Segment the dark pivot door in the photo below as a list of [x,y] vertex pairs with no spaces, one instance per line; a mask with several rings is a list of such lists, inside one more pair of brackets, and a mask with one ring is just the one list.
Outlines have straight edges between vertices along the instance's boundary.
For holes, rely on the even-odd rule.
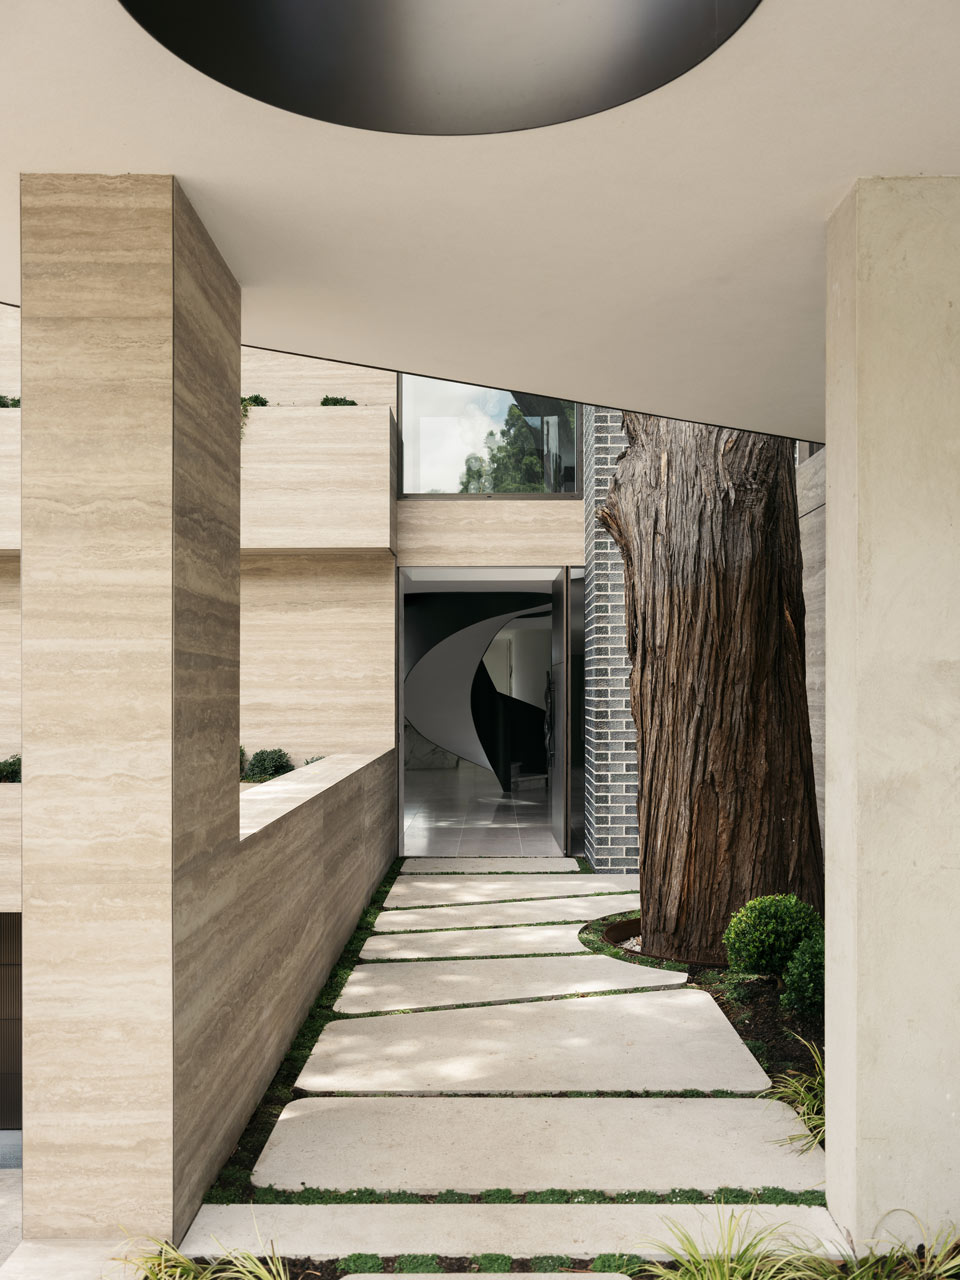
[[552,585],[551,638],[551,729],[549,738],[548,780],[551,831],[562,852],[567,850],[568,796],[568,718],[569,714],[568,623],[569,569],[565,568],[558,573]]
[[22,1127],[21,1110],[21,913],[0,913],[0,1130],[17,1130]]
[[548,765],[550,820],[553,836],[563,852],[575,856],[583,851],[584,769],[584,587],[583,570],[566,567],[555,578],[552,589],[551,693],[552,719]]
[[585,752],[585,582],[582,569],[571,569],[568,585],[568,650],[567,654],[568,744],[568,800],[566,853],[575,856],[584,853]]

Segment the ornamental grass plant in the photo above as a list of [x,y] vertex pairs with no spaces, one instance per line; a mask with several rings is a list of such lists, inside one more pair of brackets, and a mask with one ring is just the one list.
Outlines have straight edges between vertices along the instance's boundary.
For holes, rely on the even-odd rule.
[[825,1073],[823,1056],[817,1046],[801,1037],[791,1033],[808,1051],[813,1061],[814,1071],[807,1073],[791,1071],[779,1074],[773,1078],[770,1088],[761,1095],[787,1104],[795,1110],[805,1129],[788,1137],[785,1142],[798,1145],[800,1153],[808,1152],[825,1140]]

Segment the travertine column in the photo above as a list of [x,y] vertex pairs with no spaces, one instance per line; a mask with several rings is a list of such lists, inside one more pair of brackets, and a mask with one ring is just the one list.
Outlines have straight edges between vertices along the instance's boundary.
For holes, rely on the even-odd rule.
[[960,1019],[957,1015],[960,966],[960,577],[960,178],[862,180],[834,215],[829,230],[827,362],[826,810],[827,902],[827,1188],[830,1209],[858,1241],[888,1229],[915,1238],[918,1226],[902,1214],[880,1221],[890,1210],[908,1209],[933,1229],[960,1213]]
[[29,175],[22,182],[23,551],[24,1223],[26,1236],[114,1236],[119,1229],[172,1236],[195,1198],[191,1101],[202,1084],[202,1065],[190,1061],[190,1039],[203,993],[191,986],[191,946],[220,860],[236,852],[238,836],[239,393],[239,288],[174,180],[169,176]]

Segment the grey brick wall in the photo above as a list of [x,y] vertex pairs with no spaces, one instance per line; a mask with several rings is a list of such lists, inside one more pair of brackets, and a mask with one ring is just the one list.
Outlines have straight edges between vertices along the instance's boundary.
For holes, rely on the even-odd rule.
[[622,560],[616,545],[596,521],[596,510],[605,500],[623,442],[620,411],[584,406],[585,585],[585,853],[596,870],[632,871],[638,868],[638,842],[636,820],[637,777],[634,727],[629,705],[629,662],[626,650]]

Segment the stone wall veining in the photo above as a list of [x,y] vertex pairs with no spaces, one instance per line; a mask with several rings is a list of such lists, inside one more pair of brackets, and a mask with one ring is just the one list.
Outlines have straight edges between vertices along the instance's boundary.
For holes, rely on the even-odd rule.
[[163,176],[25,175],[22,180],[22,469],[23,839],[24,1234],[28,1237],[107,1235],[122,1221],[132,1231],[169,1232],[172,1220],[173,1000],[172,996],[173,474],[172,178]]
[[173,228],[173,397],[174,419],[173,478],[173,906],[173,1127],[174,1235],[185,1231],[205,1190],[210,1116],[217,1111],[220,1082],[216,1067],[218,1055],[207,1039],[219,997],[219,965],[208,953],[204,934],[210,926],[210,908],[237,858],[240,796],[236,785],[239,730],[240,500],[240,437],[237,408],[240,396],[240,289],[180,188],[175,184]]
[[297,765],[314,755],[391,748],[396,744],[396,566],[391,552],[317,552],[291,554],[245,553],[242,562],[241,667],[241,741],[249,754],[260,748],[284,747]]

